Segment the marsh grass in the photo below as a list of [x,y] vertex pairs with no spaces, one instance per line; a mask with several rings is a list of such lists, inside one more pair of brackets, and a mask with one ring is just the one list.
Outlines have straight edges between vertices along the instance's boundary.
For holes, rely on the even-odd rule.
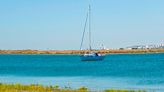
[[88,89],[89,88],[83,86],[77,89],[65,88],[61,88],[57,85],[51,86],[44,86],[40,84],[39,84],[23,85],[18,83],[16,84],[4,84],[0,83],[0,92],[148,92],[145,90],[122,90],[124,89],[120,90],[122,89],[118,90],[114,89],[110,89],[102,91],[92,91]]

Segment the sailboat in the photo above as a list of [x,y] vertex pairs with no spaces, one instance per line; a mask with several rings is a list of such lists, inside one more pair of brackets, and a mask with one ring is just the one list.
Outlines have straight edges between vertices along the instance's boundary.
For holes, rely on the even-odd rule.
[[87,24],[88,21],[89,23],[88,22],[89,25],[89,50],[87,51],[88,52],[80,56],[81,57],[81,61],[102,61],[104,59],[105,55],[100,54],[92,50],[91,41],[91,6],[89,3],[89,9],[87,13],[86,21],[85,22],[84,29],[83,33],[82,38],[80,49],[81,51],[82,49],[82,47],[85,33]]

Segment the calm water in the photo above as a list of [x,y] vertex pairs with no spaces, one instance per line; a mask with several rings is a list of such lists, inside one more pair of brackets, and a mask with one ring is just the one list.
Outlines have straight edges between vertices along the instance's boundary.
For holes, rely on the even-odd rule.
[[96,62],[84,62],[80,61],[80,59],[78,55],[0,55],[0,82],[5,83],[19,83],[28,84],[35,83],[33,84],[40,83],[46,85],[54,85],[58,84],[62,87],[66,86],[70,86],[74,88],[77,88],[81,86],[86,86],[92,89],[98,90],[102,89],[111,88],[115,88],[120,89],[118,88],[137,89],[141,89],[158,90],[156,91],[163,90],[164,92],[164,54],[117,54],[113,55],[107,55],[104,61]]

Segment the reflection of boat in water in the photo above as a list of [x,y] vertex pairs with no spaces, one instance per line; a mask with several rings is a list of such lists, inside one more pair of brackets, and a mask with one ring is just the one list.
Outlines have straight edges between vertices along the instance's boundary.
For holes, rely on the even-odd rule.
[[91,11],[91,7],[89,3],[89,8],[86,19],[84,29],[82,38],[80,50],[82,47],[83,41],[86,29],[87,23],[88,21],[89,23],[88,22],[89,26],[89,52],[82,55],[81,56],[81,60],[84,61],[99,61],[103,60],[105,56],[93,51],[91,45],[91,21],[90,23],[91,19],[90,17],[91,13],[90,15]]

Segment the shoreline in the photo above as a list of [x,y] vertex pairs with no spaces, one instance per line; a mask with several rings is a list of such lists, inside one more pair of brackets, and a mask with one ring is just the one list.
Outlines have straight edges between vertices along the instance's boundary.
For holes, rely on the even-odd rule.
[[[48,54],[52,55],[50,54],[54,55],[52,54],[59,55],[63,54],[66,55],[72,55],[76,54],[74,55],[80,54],[78,55],[83,54],[89,52],[89,50],[0,50],[0,54],[46,54],[50,55]],[[147,54],[160,53],[164,53],[164,49],[151,49],[135,50],[116,50],[113,49],[109,50],[94,50],[94,52],[97,52],[101,54]]]

